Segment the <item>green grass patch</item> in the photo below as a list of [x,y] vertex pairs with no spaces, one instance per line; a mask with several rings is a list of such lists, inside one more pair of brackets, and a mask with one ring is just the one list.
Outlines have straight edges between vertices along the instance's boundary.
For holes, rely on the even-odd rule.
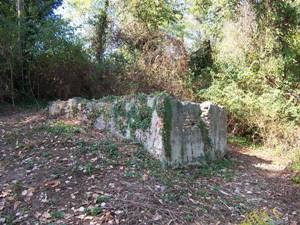
[[300,172],[300,152],[298,152],[295,156],[295,158],[292,163],[291,166],[292,170],[297,171],[295,172]]
[[199,166],[199,167],[196,172],[193,176],[194,179],[201,177],[209,177],[209,178],[214,176],[219,175],[226,179],[230,180],[233,176],[234,172],[233,167],[234,167],[234,163],[232,160],[226,159],[222,159],[212,162],[212,163]]
[[293,161],[290,167],[295,174],[291,177],[292,181],[296,184],[300,184],[300,152],[297,152],[295,156]]
[[99,204],[103,203],[104,202],[108,202],[110,200],[110,196],[106,195],[100,195],[102,196],[98,196],[96,200],[96,203]]
[[96,216],[102,212],[102,209],[101,208],[96,206],[97,207],[90,208],[86,208],[85,210],[85,214],[89,216]]
[[52,211],[54,212],[50,212],[52,213],[50,214],[53,219],[63,219],[64,217],[64,213],[61,211]]
[[3,217],[5,220],[5,224],[7,225],[11,225],[15,224],[14,221],[16,219],[14,215],[10,214],[6,214],[8,215],[4,215]]
[[252,147],[256,146],[256,147],[260,146],[260,144],[256,143],[255,143],[250,139],[248,137],[236,136],[232,135],[228,135],[228,143],[237,145],[243,147]]
[[68,124],[65,123],[61,121],[60,121],[53,123],[49,123],[43,126],[43,129],[47,131],[49,133],[51,133],[55,135],[65,135],[71,137],[75,135],[76,134],[80,133],[80,127],[76,125]]

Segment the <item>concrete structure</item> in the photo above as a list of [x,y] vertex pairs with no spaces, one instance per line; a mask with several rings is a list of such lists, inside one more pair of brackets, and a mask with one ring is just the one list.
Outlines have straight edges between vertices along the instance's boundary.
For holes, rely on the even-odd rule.
[[226,112],[222,107],[210,102],[196,103],[179,101],[163,93],[156,95],[146,95],[142,94],[130,96],[118,97],[106,97],[99,100],[88,100],[80,98],[74,98],[67,101],[58,101],[52,102],[49,106],[49,112],[50,116],[55,116],[78,117],[83,123],[88,124],[98,130],[107,131],[124,138],[139,142],[156,158],[166,165],[170,165],[176,167],[184,165],[203,163],[213,161],[221,158],[227,153],[227,141]]

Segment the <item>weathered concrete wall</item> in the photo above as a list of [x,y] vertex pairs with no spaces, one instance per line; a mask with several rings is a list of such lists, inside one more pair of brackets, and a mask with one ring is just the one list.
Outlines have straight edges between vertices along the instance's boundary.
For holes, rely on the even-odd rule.
[[99,130],[108,131],[123,138],[134,140],[142,144],[146,150],[150,152],[155,158],[168,165],[176,166],[201,163],[215,160],[223,157],[227,151],[226,113],[223,108],[210,102],[204,102],[200,104],[191,102],[182,102],[165,94],[149,95],[140,94],[135,96],[113,97],[106,97],[99,100],[88,100],[80,98],[74,98],[67,101],[58,101],[52,102],[49,106],[49,115],[55,116],[78,117],[83,123],[88,124]]

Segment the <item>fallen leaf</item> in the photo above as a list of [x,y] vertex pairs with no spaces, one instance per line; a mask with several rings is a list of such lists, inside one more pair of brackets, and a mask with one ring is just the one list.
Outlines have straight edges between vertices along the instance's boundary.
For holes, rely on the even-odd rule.
[[7,196],[11,194],[10,193],[13,191],[11,189],[7,189],[7,190],[1,192],[0,197],[2,197],[2,198]]
[[45,212],[42,214],[42,218],[47,219],[51,218],[51,216],[49,212],[47,212],[49,211]]
[[58,186],[61,182],[58,180],[51,180],[53,181],[49,181],[45,183],[45,186],[47,187],[51,186],[50,187],[54,188]]
[[20,201],[16,201],[14,204],[13,209],[16,210],[21,203]]
[[4,209],[5,201],[1,201],[0,204],[0,211],[2,211]]

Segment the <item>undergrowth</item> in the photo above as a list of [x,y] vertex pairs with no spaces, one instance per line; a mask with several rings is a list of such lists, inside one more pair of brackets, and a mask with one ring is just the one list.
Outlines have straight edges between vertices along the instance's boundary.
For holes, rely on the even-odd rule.
[[81,130],[79,126],[71,124],[67,124],[62,121],[58,121],[53,123],[48,123],[42,126],[42,129],[47,131],[47,132],[51,133],[55,135],[65,135],[70,137],[76,135],[74,134],[80,133]]
[[291,168],[294,173],[294,175],[292,177],[292,181],[295,183],[300,185],[300,150],[295,156],[295,157],[290,167],[291,167]]

